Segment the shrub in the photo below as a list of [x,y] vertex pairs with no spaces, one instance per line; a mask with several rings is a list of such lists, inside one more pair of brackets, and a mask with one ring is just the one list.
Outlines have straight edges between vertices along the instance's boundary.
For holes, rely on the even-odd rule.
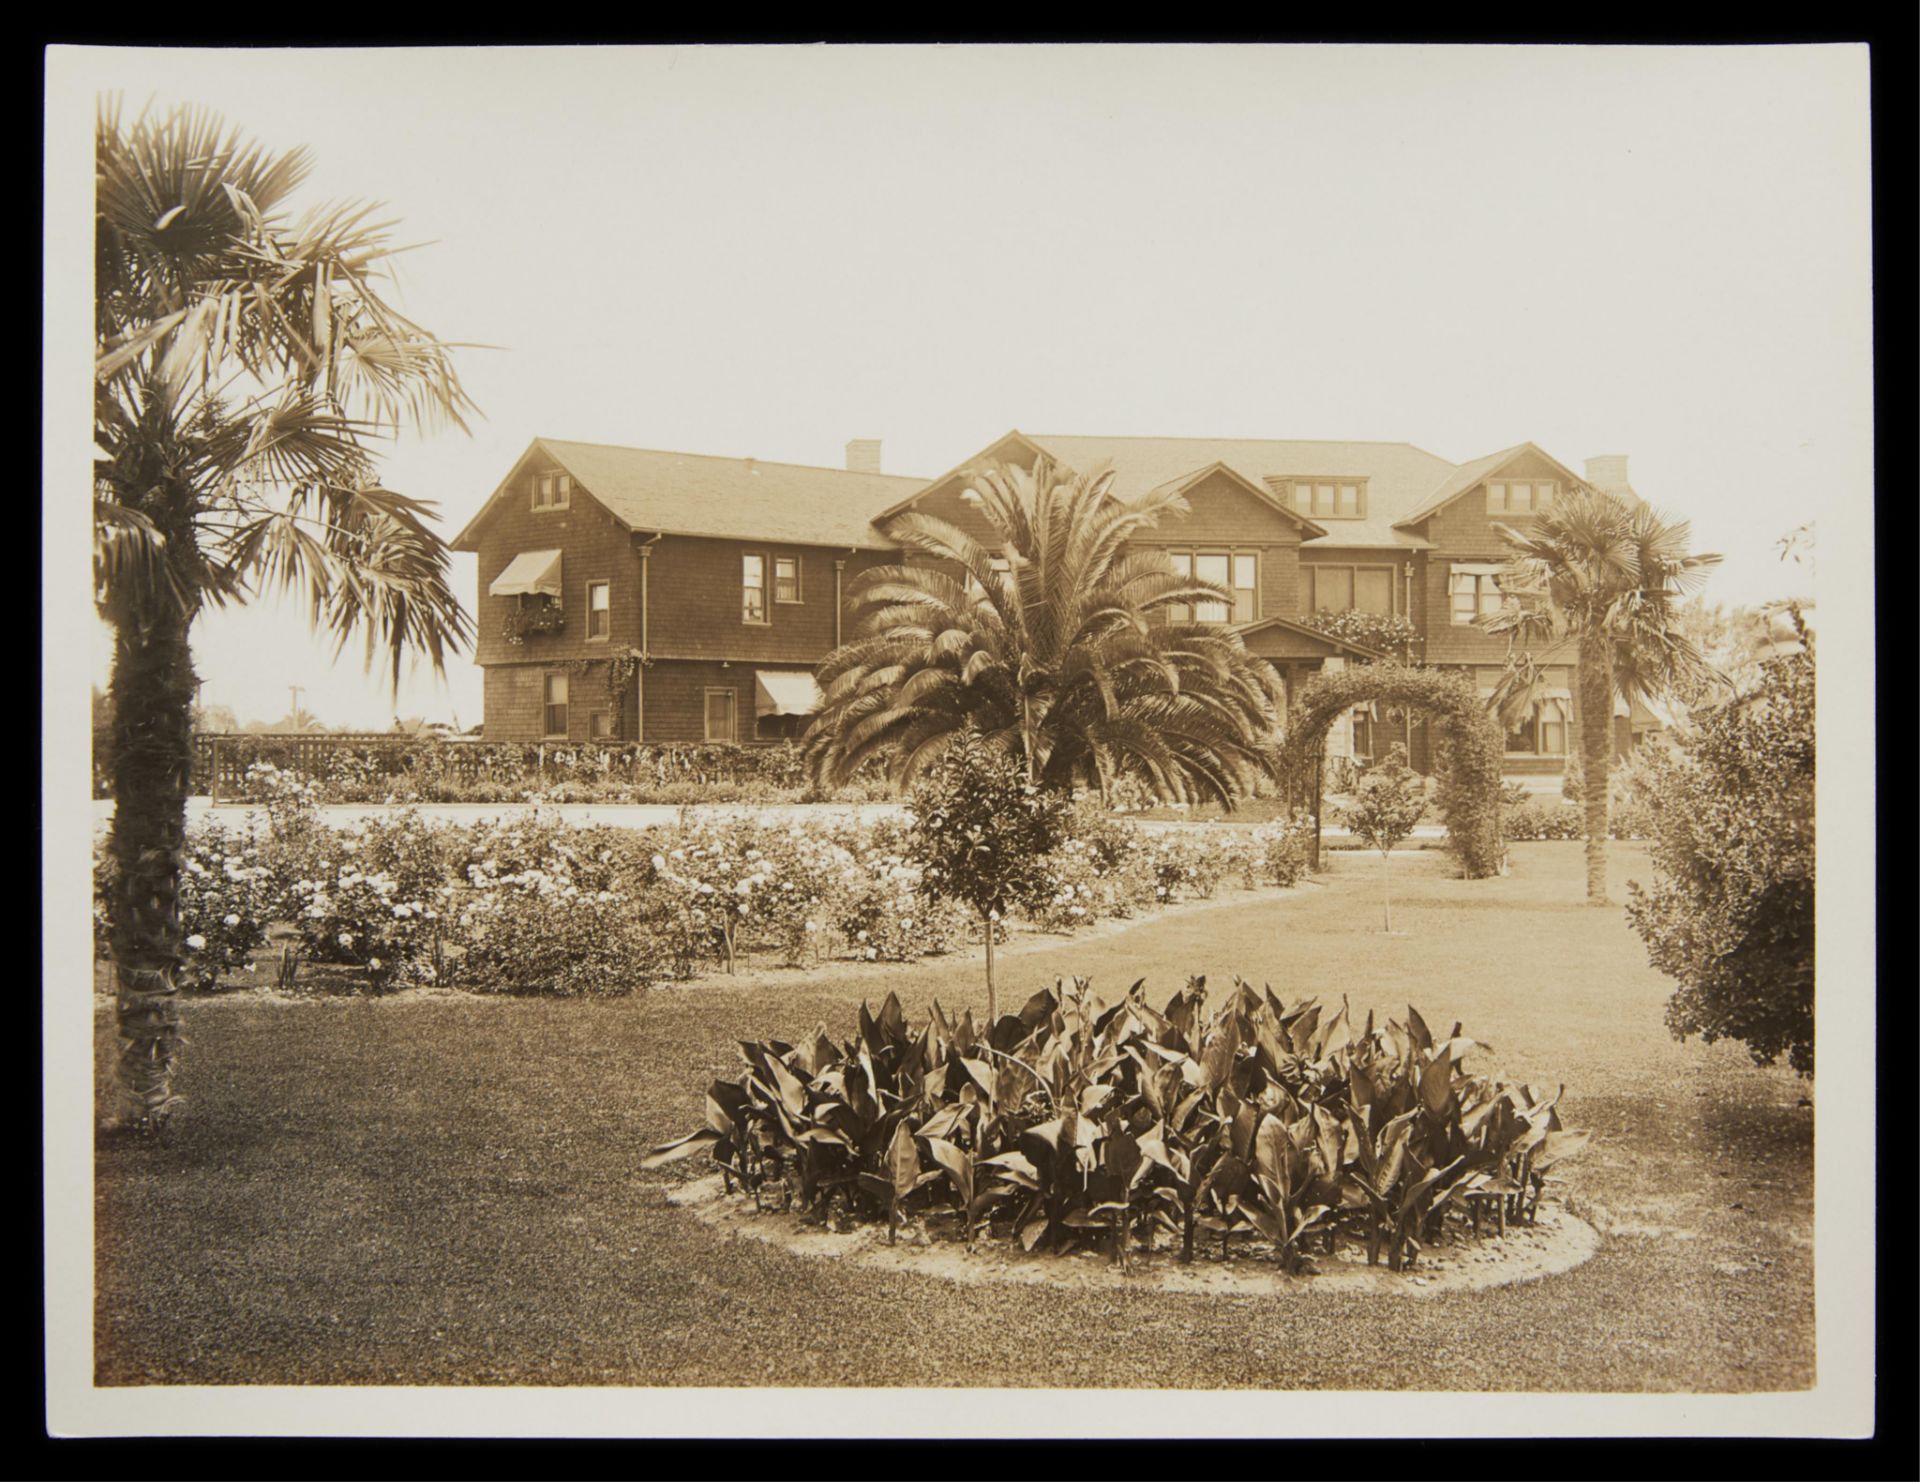
[[1672,758],[1650,760],[1652,886],[1631,890],[1627,917],[1646,943],[1652,964],[1678,982],[1666,1018],[1675,1036],[1739,1040],[1758,1064],[1772,1064],[1784,1053],[1796,1073],[1811,1078],[1814,1067],[1815,852],[1815,668],[1810,639],[1803,652],[1767,662],[1757,688],[1733,703],[1706,715]]
[[307,871],[286,886],[287,909],[301,940],[303,955],[310,960],[362,968],[370,985],[380,989],[402,982],[439,983],[445,975],[443,924],[451,895],[448,854],[451,831],[410,813],[337,831],[321,827],[298,844],[297,857]]
[[1577,840],[1585,837],[1584,817],[1580,808],[1572,804],[1532,799],[1517,805],[1505,807],[1502,816],[1503,830],[1508,841]]
[[1310,817],[1296,813],[1284,821],[1260,826],[1253,831],[1252,837],[1258,853],[1257,880],[1248,883],[1265,883],[1288,888],[1304,877],[1309,868],[1313,824]]
[[1037,993],[1018,1011],[977,1026],[969,1013],[951,1020],[936,1003],[916,1031],[891,993],[876,1013],[861,1005],[856,1038],[835,1045],[822,1028],[789,1043],[742,1043],[745,1075],[709,1085],[704,1126],[645,1155],[649,1168],[707,1149],[726,1182],[829,1222],[836,1202],[855,1218],[885,1219],[890,1238],[902,1217],[950,1218],[964,1238],[999,1233],[1030,1251],[1103,1243],[1123,1265],[1132,1249],[1162,1244],[1193,1260],[1199,1239],[1218,1235],[1223,1260],[1234,1236],[1294,1272],[1345,1238],[1400,1271],[1436,1242],[1533,1219],[1552,1171],[1587,1140],[1562,1128],[1553,1095],[1467,1073],[1463,1062],[1486,1049],[1454,1032],[1439,1040],[1411,1008],[1404,1022],[1358,1024],[1309,1000],[1290,1005],[1241,981],[1209,1015],[1204,978],[1194,978],[1159,1011],[1149,1006],[1139,983],[1111,1008],[1092,997],[1084,980]]
[[[249,970],[278,914],[278,896],[261,850],[249,835],[214,824],[200,822],[188,830],[179,893],[184,952],[176,978],[183,988],[204,990],[215,987],[226,973]],[[95,838],[93,918],[96,956],[111,957],[109,906],[113,885],[114,864],[104,832]]]

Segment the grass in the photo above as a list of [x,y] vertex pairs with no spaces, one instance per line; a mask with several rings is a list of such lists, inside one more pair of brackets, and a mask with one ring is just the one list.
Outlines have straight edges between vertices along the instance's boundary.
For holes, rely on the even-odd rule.
[[[696,1163],[636,1173],[644,1148],[695,1125],[705,1082],[736,1067],[735,1040],[826,1025],[845,1033],[858,1000],[895,988],[912,1014],[929,1000],[982,1007],[978,962],[753,974],[605,1001],[504,1000],[418,993],[381,1000],[226,996],[188,1001],[184,1127],[171,1148],[103,1142],[97,1162],[96,1355],[98,1383],[981,1385],[1706,1391],[1796,1389],[1813,1382],[1812,1115],[1793,1076],[1752,1066],[1738,1047],[1674,1043],[1660,1020],[1669,984],[1651,971],[1619,911],[1583,907],[1579,844],[1516,845],[1513,876],[1475,883],[1410,872],[1395,882],[1395,937],[1380,936],[1377,880],[1343,873],[1295,894],[1174,912],[1117,934],[1009,956],[1003,998],[1075,972],[1115,994],[1141,974],[1165,997],[1192,971],[1266,979],[1287,998],[1317,994],[1400,1014],[1408,1003],[1493,1045],[1500,1074],[1567,1084],[1566,1120],[1596,1132],[1596,1146],[1568,1171],[1570,1199],[1607,1237],[1599,1256],[1573,1273],[1520,1287],[1403,1300],[1301,1292],[1273,1298],[954,1284],[803,1259],[759,1242],[721,1239],[662,1198]],[[1646,858],[1637,846],[1614,845],[1615,899]]]

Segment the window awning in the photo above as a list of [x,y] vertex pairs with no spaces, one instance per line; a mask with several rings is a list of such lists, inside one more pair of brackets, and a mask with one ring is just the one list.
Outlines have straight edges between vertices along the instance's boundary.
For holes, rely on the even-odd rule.
[[563,591],[561,576],[562,553],[559,549],[519,553],[489,586],[490,596],[507,596],[540,594],[560,599]]
[[808,715],[817,713],[825,697],[810,674],[804,671],[755,671],[756,715],[762,717],[770,715]]

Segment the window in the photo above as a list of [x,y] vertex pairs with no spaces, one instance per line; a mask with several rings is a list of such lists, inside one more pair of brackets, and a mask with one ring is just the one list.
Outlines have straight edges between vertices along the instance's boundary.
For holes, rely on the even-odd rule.
[[1450,574],[1449,585],[1452,622],[1457,625],[1470,625],[1479,617],[1488,616],[1501,610],[1504,600],[1498,585],[1498,567],[1454,565]]
[[775,583],[775,601],[783,603],[800,603],[801,597],[799,557],[776,557],[774,561]]
[[1568,706],[1566,701],[1558,698],[1546,698],[1539,701],[1506,734],[1505,750],[1510,753],[1550,755],[1565,755],[1567,751]]
[[607,639],[611,633],[610,581],[594,581],[587,584],[587,637],[589,641]]
[[1356,519],[1364,517],[1366,510],[1366,481],[1335,476],[1327,478],[1298,478],[1293,481],[1293,506],[1298,513],[1316,518]]
[[549,737],[565,737],[568,733],[568,676],[564,673],[550,673],[544,676],[544,734]]
[[1220,551],[1169,551],[1168,556],[1174,570],[1182,579],[1202,581],[1222,588],[1231,593],[1231,602],[1205,601],[1190,606],[1183,604],[1170,610],[1169,620],[1177,622],[1241,623],[1254,621],[1258,616],[1258,563],[1256,553]]
[[[1194,561],[1191,553],[1179,552],[1170,552],[1169,558],[1176,574],[1187,582],[1194,578]],[[1186,623],[1193,621],[1194,609],[1184,603],[1167,608],[1168,620],[1177,623]]]
[[1395,568],[1390,566],[1343,566],[1314,564],[1301,566],[1301,611],[1306,614],[1358,610],[1389,616],[1394,614]]
[[744,623],[763,624],[769,621],[766,604],[765,577],[765,557],[758,554],[747,554],[742,556],[742,617]]
[[[1197,581],[1225,588],[1230,584],[1230,558],[1224,553],[1197,553],[1193,558],[1194,574]],[[1228,619],[1229,608],[1225,602],[1204,601],[1194,605],[1194,616],[1197,621],[1211,623],[1225,623]]]
[[1496,481],[1487,484],[1487,509],[1489,514],[1537,514],[1549,507],[1558,488],[1554,481]]
[[1239,623],[1253,622],[1258,616],[1258,596],[1257,557],[1252,554],[1235,553],[1232,559],[1232,577],[1231,588],[1234,598],[1234,622]]
[[609,712],[605,710],[596,710],[589,713],[589,738],[597,740],[611,739],[612,735]]
[[736,691],[729,689],[706,689],[705,694],[705,740],[709,742],[733,742],[736,738]]
[[534,475],[532,481],[532,508],[537,511],[569,508],[573,482],[570,475],[563,473],[548,472]]

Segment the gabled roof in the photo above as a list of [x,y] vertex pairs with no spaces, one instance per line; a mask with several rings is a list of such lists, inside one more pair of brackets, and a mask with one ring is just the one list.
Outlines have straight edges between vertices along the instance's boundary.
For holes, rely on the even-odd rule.
[[503,498],[515,496],[521,471],[537,453],[546,453],[586,493],[630,530],[784,544],[891,550],[872,522],[878,509],[926,485],[923,479],[791,464],[536,438],[483,508],[453,542],[455,549],[472,550],[477,532]]
[[1253,481],[1222,462],[1216,461],[1158,488],[1170,487],[1182,495],[1205,479],[1217,473],[1222,473],[1251,496],[1268,505],[1302,529],[1303,541],[1327,534],[1326,530],[1300,514],[1265,485]]
[[1520,454],[1530,452],[1547,461],[1573,485],[1585,481],[1532,442],[1524,442],[1460,466],[1433,491],[1417,510],[1396,520],[1398,526],[1412,525],[1428,519]]
[[1326,519],[1305,547],[1390,547],[1419,550],[1427,545],[1419,536],[1393,528],[1401,515],[1454,470],[1450,462],[1409,443],[1323,440],[1108,437],[1032,434],[1029,440],[1069,467],[1083,468],[1107,461],[1116,473],[1115,494],[1123,499],[1190,475],[1194,469],[1219,464],[1266,490],[1269,498],[1284,508],[1268,481],[1304,476],[1363,478],[1368,488],[1366,517],[1359,519]]

